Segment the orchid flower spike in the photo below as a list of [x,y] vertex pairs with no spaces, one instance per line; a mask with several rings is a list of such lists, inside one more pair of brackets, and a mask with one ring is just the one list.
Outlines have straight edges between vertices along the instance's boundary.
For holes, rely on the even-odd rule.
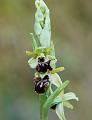
[[65,93],[64,91],[67,86],[69,83],[68,79],[64,82],[62,82],[62,80],[58,74],[58,72],[60,72],[64,71],[64,67],[63,66],[56,68],[57,59],[55,55],[55,51],[53,42],[51,39],[51,30],[50,19],[50,15],[49,10],[47,6],[43,0],[36,0],[35,3],[36,9],[37,9],[35,14],[34,33],[35,34],[31,33],[30,34],[32,37],[32,45],[33,51],[26,51],[26,53],[29,57],[28,63],[30,67],[30,68],[35,69],[34,80],[33,78],[34,86],[34,90],[40,98],[40,106],[41,120],[48,120],[48,113],[49,109],[52,109],[56,111],[56,113],[60,120],[66,120],[65,114],[64,111],[64,107],[66,107],[72,109],[73,109],[73,105],[70,102],[70,100],[74,100],[78,101],[78,97],[76,97],[75,93],[71,92]]

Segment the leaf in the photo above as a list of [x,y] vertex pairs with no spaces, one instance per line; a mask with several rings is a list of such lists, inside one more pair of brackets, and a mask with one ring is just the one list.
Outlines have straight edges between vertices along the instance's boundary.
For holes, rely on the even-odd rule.
[[68,109],[73,109],[73,105],[68,101],[64,101],[63,103],[65,107],[70,108]]
[[51,71],[52,74],[60,72],[64,70],[64,67],[60,67],[58,68],[57,68]]
[[60,120],[66,120],[64,113],[63,103],[61,103],[57,105],[56,109],[56,113]]
[[57,105],[63,102],[62,101],[62,100],[60,96],[59,96],[55,98],[51,106],[55,105],[56,104]]
[[79,100],[78,97],[76,97],[75,93],[71,92],[64,94],[64,99],[65,101],[75,99],[77,102]]
[[32,46],[33,50],[36,50],[38,46],[37,47],[37,43],[34,37],[33,33],[30,33],[30,34],[32,38]]
[[66,82],[65,80],[64,84],[63,82],[61,86],[56,89],[53,93],[53,94],[50,95],[44,105],[44,107],[48,109],[49,107],[50,109],[50,107],[53,102],[58,96],[65,88],[69,83],[68,79]]
[[38,64],[38,60],[33,58],[32,58],[28,60],[28,64],[29,64],[31,68],[36,68],[37,64]]

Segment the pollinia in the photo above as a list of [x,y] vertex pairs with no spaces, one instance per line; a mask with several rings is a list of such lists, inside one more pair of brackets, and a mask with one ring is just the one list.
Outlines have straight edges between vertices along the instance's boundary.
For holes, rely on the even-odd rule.
[[33,33],[29,33],[32,37],[32,45],[33,51],[26,51],[26,54],[30,57],[28,61],[29,66],[34,69],[35,69],[36,73],[35,71],[33,82],[34,82],[34,91],[39,95],[40,101],[40,119],[43,120],[48,120],[48,113],[49,109],[55,110],[57,115],[58,116],[60,120],[66,120],[64,112],[64,107],[66,107],[72,109],[74,108],[70,102],[70,100],[74,99],[78,101],[78,99],[74,93],[73,92],[65,93],[64,94],[64,90],[69,83],[68,79],[64,82],[63,83],[58,73],[58,72],[62,72],[64,69],[64,67],[61,67],[57,68],[56,66],[57,60],[55,55],[55,51],[53,42],[51,39],[51,32],[50,17],[49,10],[47,6],[44,2],[43,0],[36,0],[35,3],[37,10],[35,14],[34,35]]

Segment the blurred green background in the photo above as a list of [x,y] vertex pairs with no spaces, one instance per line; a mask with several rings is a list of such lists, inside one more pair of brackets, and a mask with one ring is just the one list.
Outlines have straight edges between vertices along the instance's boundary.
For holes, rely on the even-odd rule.
[[[34,20],[34,15],[35,11],[34,0],[0,0],[0,120],[39,120],[39,101],[38,96],[34,93],[33,80],[33,76],[34,71],[30,69],[27,63],[28,58],[26,57],[25,50],[31,50],[31,39],[29,33],[33,32]],[[68,78],[71,82],[69,86],[65,91],[73,91],[79,96],[80,102],[73,102],[75,107],[73,111],[66,109],[65,108],[67,120],[92,120],[92,92],[91,94],[92,88],[92,0],[45,0],[50,9],[51,16],[52,34],[52,38],[54,42],[57,56],[58,60],[57,66],[61,65],[65,67],[65,71],[62,76],[64,80]],[[58,120],[58,118],[54,112],[50,110],[49,115],[49,120]]]

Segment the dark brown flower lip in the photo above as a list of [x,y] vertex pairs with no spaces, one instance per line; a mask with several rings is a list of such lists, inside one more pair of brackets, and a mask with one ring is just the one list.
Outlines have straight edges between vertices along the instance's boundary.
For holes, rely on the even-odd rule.
[[46,90],[49,85],[49,82],[47,81],[43,82],[45,81],[40,81],[36,83],[35,86],[35,90],[38,94],[45,93]]
[[34,81],[35,83],[35,91],[39,94],[43,94],[47,89],[49,85],[50,81],[49,80],[49,76],[47,74],[45,77],[41,79],[40,77],[39,81],[38,78],[34,78],[36,79],[38,79]]
[[51,72],[52,69],[50,65],[50,60],[46,62],[38,62],[38,66],[37,64],[36,69],[38,72],[47,72],[47,70],[50,70]]
[[36,70],[39,72],[47,72],[47,66],[43,63],[38,63],[37,67],[36,65]]

